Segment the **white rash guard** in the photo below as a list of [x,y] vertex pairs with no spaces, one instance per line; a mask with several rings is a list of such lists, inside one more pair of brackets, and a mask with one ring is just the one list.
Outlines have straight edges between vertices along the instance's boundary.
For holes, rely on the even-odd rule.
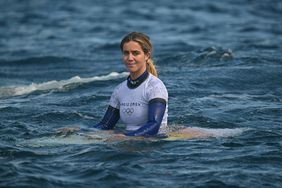
[[136,130],[146,123],[147,123],[148,119],[148,105],[150,100],[157,98],[163,98],[166,102],[166,109],[162,121],[160,128],[159,133],[164,133],[167,127],[168,107],[168,93],[166,88],[162,81],[158,78],[149,73],[149,77],[136,88],[129,88],[127,85],[127,80],[118,85],[115,89],[111,97],[109,105],[117,109],[119,109],[120,113],[120,118],[122,122],[126,125],[126,130],[132,131]]

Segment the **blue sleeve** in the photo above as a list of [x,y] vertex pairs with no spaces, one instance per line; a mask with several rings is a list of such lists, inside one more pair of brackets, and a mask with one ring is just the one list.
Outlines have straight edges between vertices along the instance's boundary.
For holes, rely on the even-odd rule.
[[93,126],[95,128],[104,130],[108,130],[113,129],[115,125],[119,119],[120,118],[119,109],[117,109],[111,106],[109,106],[102,120],[97,124]]
[[152,136],[157,134],[159,130],[161,124],[166,108],[166,102],[164,99],[160,98],[156,98],[149,101],[148,120],[148,122],[140,127],[140,128],[134,131],[130,131],[124,134],[127,136]]

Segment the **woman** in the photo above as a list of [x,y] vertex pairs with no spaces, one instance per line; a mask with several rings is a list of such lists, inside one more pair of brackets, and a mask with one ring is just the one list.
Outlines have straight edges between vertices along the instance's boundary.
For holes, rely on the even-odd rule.
[[165,131],[167,126],[168,106],[168,95],[166,87],[161,80],[157,78],[157,72],[151,57],[152,53],[152,45],[148,36],[142,33],[132,32],[125,36],[122,40],[120,46],[122,53],[122,59],[130,74],[127,79],[120,84],[115,88],[110,100],[110,103],[106,112],[102,120],[93,127],[104,130],[113,129],[119,119],[126,125],[126,129],[125,136],[151,136],[166,132]]
[[[122,53],[122,59],[130,74],[127,79],[117,86],[114,90],[107,110],[104,116],[100,122],[93,127],[104,130],[112,130],[120,118],[126,126],[126,132],[123,134],[110,134],[110,139],[106,138],[107,141],[123,140],[125,136],[150,136],[159,135],[164,133],[167,137],[166,140],[179,140],[195,138],[205,138],[220,135],[215,133],[217,130],[211,130],[194,127],[187,127],[179,126],[172,132],[166,132],[167,128],[168,105],[168,94],[165,86],[161,80],[157,78],[157,72],[155,68],[151,57],[152,53],[152,46],[149,37],[143,33],[133,32],[125,36],[121,42],[120,46]],[[78,131],[80,128],[75,127],[73,128],[61,128],[56,131],[60,133],[66,133]],[[96,138],[95,135],[88,135],[89,138]],[[232,133],[233,130],[226,130]],[[219,129],[219,133],[223,132]]]

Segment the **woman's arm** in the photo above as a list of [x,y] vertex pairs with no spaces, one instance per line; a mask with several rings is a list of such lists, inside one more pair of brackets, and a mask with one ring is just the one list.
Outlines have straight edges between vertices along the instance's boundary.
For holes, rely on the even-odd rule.
[[117,109],[111,106],[109,106],[102,120],[97,124],[93,126],[95,128],[104,130],[108,130],[113,129],[115,125],[119,119],[120,118],[119,109]]
[[124,134],[127,136],[149,136],[156,135],[158,132],[164,115],[166,108],[166,103],[165,99],[160,98],[156,98],[149,101],[148,120],[148,122],[140,127],[140,128],[134,131],[130,131]]

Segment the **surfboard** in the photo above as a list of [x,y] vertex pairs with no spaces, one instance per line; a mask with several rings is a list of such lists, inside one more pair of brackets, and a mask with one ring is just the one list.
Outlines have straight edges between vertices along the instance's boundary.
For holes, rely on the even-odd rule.
[[168,137],[163,140],[172,141],[180,140],[199,139],[215,137],[214,138],[226,137],[230,137],[238,135],[247,130],[246,128],[236,128],[232,129],[224,128],[219,129],[221,128],[214,129],[210,128],[190,127],[186,127],[188,128],[181,129],[177,131],[170,132],[168,133]]
[[87,133],[80,132],[76,132],[68,134],[54,134],[49,136],[45,136],[26,140],[22,140],[17,143],[21,146],[38,147],[52,147],[66,145],[73,145],[94,144],[98,144],[118,142],[134,141],[147,139],[149,141],[161,141],[159,140],[168,141],[184,141],[194,139],[220,138],[225,137],[230,137],[238,135],[242,133],[248,129],[244,128],[222,129],[202,128],[198,127],[189,127],[175,131],[169,132],[167,134],[168,136],[164,138],[152,137],[146,138],[148,137],[128,137],[121,134],[117,134],[113,131],[103,131],[85,132]]

